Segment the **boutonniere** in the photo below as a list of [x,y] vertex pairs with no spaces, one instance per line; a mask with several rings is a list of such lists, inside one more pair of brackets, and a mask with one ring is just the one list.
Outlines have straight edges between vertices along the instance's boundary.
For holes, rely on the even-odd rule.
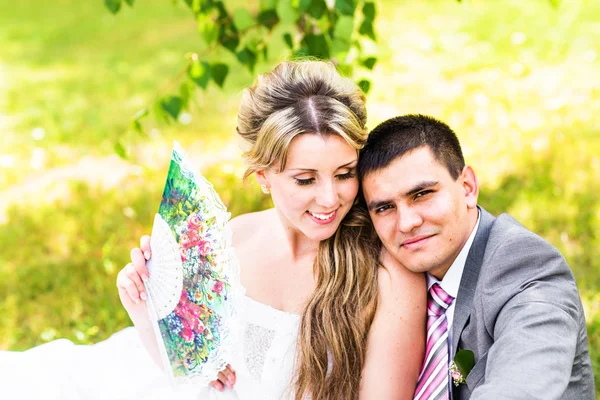
[[461,384],[466,383],[466,378],[469,373],[475,364],[474,354],[471,350],[467,350],[459,349],[450,365],[449,369],[454,385],[458,387],[460,383]]

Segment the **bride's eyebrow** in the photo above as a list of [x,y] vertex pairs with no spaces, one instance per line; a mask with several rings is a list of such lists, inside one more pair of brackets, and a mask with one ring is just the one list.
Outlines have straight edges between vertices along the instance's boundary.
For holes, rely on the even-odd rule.
[[[307,168],[303,168],[299,167],[297,168],[290,168],[286,170],[290,171],[294,171],[311,172],[318,172],[318,170],[317,169]],[[336,168],[339,169],[350,167],[354,167],[354,165],[350,165],[356,163],[357,163],[357,159],[354,159]]]
[[350,165],[357,163],[357,161],[359,160],[355,159],[351,161],[338,167],[337,169],[340,169],[349,167],[351,168],[355,166],[356,165]]

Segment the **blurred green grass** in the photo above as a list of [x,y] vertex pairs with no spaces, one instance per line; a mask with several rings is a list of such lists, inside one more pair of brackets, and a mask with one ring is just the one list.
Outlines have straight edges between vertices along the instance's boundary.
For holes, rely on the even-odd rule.
[[[176,125],[147,121],[148,138],[137,137],[127,130],[132,114],[178,86],[170,83],[184,67],[183,53],[202,50],[194,23],[183,4],[150,0],[112,16],[99,0],[91,2],[26,0],[0,7],[0,163],[0,349],[21,350],[63,336],[77,343],[96,343],[129,324],[114,287],[116,272],[127,262],[129,250],[143,233],[149,233],[164,181],[171,142],[177,138],[220,193],[233,215],[266,207],[269,203],[252,182],[241,183],[242,168],[235,142],[235,116],[241,89],[252,82],[252,75],[241,68],[233,70],[223,91],[212,88],[196,97],[197,106],[186,115],[187,123]],[[468,162],[475,167],[482,187],[480,203],[495,214],[507,211],[560,249],[573,267],[586,309],[591,350],[597,381],[600,374],[600,245],[597,233],[600,228],[600,89],[600,3],[575,0],[554,7],[546,0],[475,1],[459,3],[449,0],[395,2],[388,0],[379,3],[379,61],[372,76],[374,85],[368,101],[370,127],[391,116],[412,112],[431,114],[448,122],[459,134]],[[131,162],[123,162],[112,153],[116,139],[124,138],[129,145]],[[257,71],[265,71],[280,58],[274,50],[272,63],[258,65]]]

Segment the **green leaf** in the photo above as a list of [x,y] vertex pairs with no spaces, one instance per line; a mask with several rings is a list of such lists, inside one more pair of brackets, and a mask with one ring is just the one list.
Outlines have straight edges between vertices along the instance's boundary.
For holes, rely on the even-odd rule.
[[221,1],[217,1],[215,2],[214,3],[214,7],[217,9],[218,13],[218,19],[222,21],[228,20],[229,18],[229,14],[226,9],[224,3]]
[[365,94],[368,94],[371,88],[371,83],[370,81],[366,79],[363,79],[358,82],[358,85]]
[[373,22],[375,18],[376,12],[375,4],[372,2],[365,2],[365,3],[362,10],[363,15],[366,21],[367,20]]
[[327,4],[326,6],[325,0],[310,0],[310,4],[306,10],[307,11],[309,15],[316,19],[320,19],[323,15],[327,9]]
[[222,46],[234,53],[235,53],[240,41],[238,35],[237,31],[236,31],[234,26],[230,24],[226,24],[219,27],[219,40]]
[[285,43],[288,47],[289,49],[293,49],[294,45],[293,39],[291,34],[289,33],[287,33],[283,35],[283,39]]
[[341,16],[337,21],[334,30],[334,37],[346,42],[350,45],[350,42],[353,31],[354,25],[354,18],[351,16]]
[[181,111],[183,104],[182,99],[178,96],[168,96],[163,98],[160,102],[161,108],[173,118],[177,119]]
[[308,10],[312,3],[312,0],[300,0],[299,3],[298,7],[301,11],[305,12],[308,11]]
[[258,22],[262,25],[266,27],[270,30],[279,22],[279,18],[277,12],[274,10],[265,10],[267,11],[262,11],[258,16]]
[[135,1],[136,0],[125,0],[125,1],[131,8],[134,5]]
[[[278,1],[279,0],[260,0],[259,3],[259,8],[261,11],[264,10],[270,10],[275,9],[278,3]],[[289,4],[289,0],[281,0],[279,3],[284,2],[288,2]]]
[[104,2],[107,9],[113,14],[115,14],[120,10],[121,6],[121,0],[105,0]]
[[352,16],[354,15],[356,8],[356,0],[336,0],[335,3],[335,9],[338,10],[341,15]]
[[188,107],[190,98],[191,98],[193,92],[192,91],[193,87],[191,87],[189,83],[186,81],[186,82],[181,83],[179,93],[180,91],[180,97],[182,101],[182,109],[186,109]]
[[129,159],[128,158],[127,152],[125,148],[121,142],[119,141],[117,141],[114,146],[114,150],[117,155],[121,158],[125,160]]
[[146,108],[144,108],[140,110],[134,115],[134,119],[138,121],[148,116],[149,114],[149,110]]
[[312,56],[318,57],[324,59],[329,59],[330,55],[329,46],[325,37],[323,34],[316,35],[314,34],[309,34],[304,36],[303,43],[306,47],[307,51],[307,55]]
[[214,81],[218,86],[222,88],[229,71],[229,66],[225,64],[221,63],[215,63],[211,65],[212,75],[212,77]]
[[238,31],[242,31],[247,29],[256,24],[253,16],[247,9],[243,8],[237,8],[233,14],[233,21],[235,26]]
[[466,378],[469,373],[475,364],[475,359],[473,351],[467,350],[459,349],[455,356],[454,361],[462,376]]
[[240,63],[247,66],[250,71],[253,72],[257,61],[257,55],[253,51],[246,47],[245,48],[238,52],[236,55]]
[[131,123],[131,128],[136,132],[142,135],[144,134],[143,129],[141,124],[140,121],[136,120],[133,120]]
[[140,121],[149,115],[149,110],[146,108],[144,108],[140,110],[134,115],[134,118],[131,123],[131,126],[133,130],[142,135],[145,136],[142,126]]
[[365,19],[361,25],[359,29],[359,33],[364,36],[368,37],[374,41],[376,41],[375,33],[374,33],[372,21]]
[[193,61],[190,65],[188,69],[188,76],[195,84],[203,89],[206,89],[211,78],[211,66],[206,62]]
[[369,57],[361,62],[361,64],[367,68],[367,69],[372,70],[374,67],[377,61],[377,58],[375,57]]
[[298,11],[294,8],[289,0],[283,0],[278,3],[276,11],[279,18],[284,24],[293,24],[299,19],[300,15]]
[[197,19],[197,24],[198,30],[203,39],[207,46],[210,46],[218,40],[219,36],[219,28],[210,15],[202,14],[198,14]]

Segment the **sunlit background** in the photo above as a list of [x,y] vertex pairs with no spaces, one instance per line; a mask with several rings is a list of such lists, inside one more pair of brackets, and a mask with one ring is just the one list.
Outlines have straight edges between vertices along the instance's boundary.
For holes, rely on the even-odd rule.
[[[267,207],[269,202],[251,178],[245,185],[241,180],[243,170],[235,137],[235,116],[242,88],[252,82],[253,75],[241,68],[232,70],[223,90],[213,87],[198,93],[191,110],[180,115],[178,125],[151,120],[145,123],[146,137],[131,131],[129,122],[136,111],[173,89],[184,65],[183,55],[198,48],[199,39],[193,18],[182,1],[144,0],[114,16],[107,11],[102,1],[25,0],[0,3],[0,350],[22,350],[63,336],[77,343],[94,343],[131,324],[118,299],[114,278],[142,234],[149,234],[164,182],[172,141],[176,138],[189,152],[193,161],[214,184],[234,215]],[[600,2],[588,0],[554,1],[549,0],[378,1],[378,62],[372,74],[373,88],[368,97],[369,128],[389,117],[407,113],[426,113],[448,122],[460,137],[468,163],[475,167],[482,188],[480,204],[495,214],[506,211],[559,248],[573,268],[584,303],[596,376],[600,377],[600,261],[600,83]],[[274,44],[270,62],[257,65],[257,72],[264,72],[286,56],[281,45]],[[115,154],[114,145],[120,139],[130,154],[126,161]]]

